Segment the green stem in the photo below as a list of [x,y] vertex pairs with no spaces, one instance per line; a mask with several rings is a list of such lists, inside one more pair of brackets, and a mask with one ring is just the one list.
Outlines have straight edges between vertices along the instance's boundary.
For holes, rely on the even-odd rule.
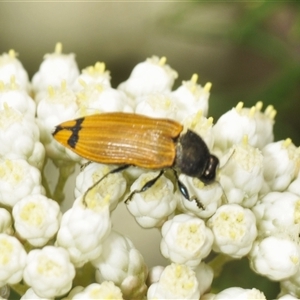
[[10,285],[10,288],[16,293],[21,296],[23,296],[25,294],[29,287],[26,285],[18,283],[19,284]]

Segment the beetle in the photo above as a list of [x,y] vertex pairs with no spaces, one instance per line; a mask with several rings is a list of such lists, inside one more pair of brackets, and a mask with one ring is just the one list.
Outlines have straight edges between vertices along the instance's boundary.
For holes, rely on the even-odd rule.
[[94,162],[108,164],[116,164],[121,166],[106,175],[120,171],[130,166],[134,166],[154,170],[160,170],[160,173],[153,179],[149,181],[139,190],[132,192],[125,202],[129,201],[134,193],[142,192],[154,185],[154,184],[168,167],[172,169],[176,178],[179,189],[183,196],[190,201],[195,200],[198,207],[204,209],[200,201],[190,196],[187,189],[178,177],[177,172],[196,178],[206,184],[214,182],[219,161],[215,155],[211,154],[206,144],[200,136],[191,130],[183,131],[183,126],[175,120],[154,118],[132,113],[112,112],[91,115],[68,121],[62,123],[56,127],[52,134],[57,141],[80,156]]

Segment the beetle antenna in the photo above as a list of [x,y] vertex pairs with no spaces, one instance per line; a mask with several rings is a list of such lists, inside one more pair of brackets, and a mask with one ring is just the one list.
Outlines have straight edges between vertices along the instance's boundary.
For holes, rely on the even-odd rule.
[[[93,184],[93,185],[88,188],[83,195],[83,202],[86,207],[87,205],[86,198],[88,193],[97,186],[100,182],[111,174],[117,173],[122,171],[129,167],[131,165],[123,165],[121,166],[116,168],[107,173]],[[84,164],[83,166],[85,169],[86,164]]]

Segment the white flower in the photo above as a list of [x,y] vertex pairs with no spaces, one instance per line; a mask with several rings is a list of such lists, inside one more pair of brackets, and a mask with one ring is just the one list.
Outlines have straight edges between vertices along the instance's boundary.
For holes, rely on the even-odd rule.
[[207,224],[213,232],[214,238],[213,251],[220,252],[226,254],[234,258],[240,258],[248,254],[257,235],[256,222],[254,214],[248,209],[246,209],[236,204],[227,204],[219,207],[214,215],[208,220]]
[[188,201],[178,190],[176,193],[178,196],[178,202],[177,207],[181,212],[188,213],[192,213],[197,216],[201,218],[208,218],[212,216],[221,204],[223,192],[222,188],[218,182],[212,184],[206,185],[198,179],[182,174],[179,177],[180,180],[185,186],[188,190],[191,199],[194,197],[203,205],[204,209],[198,207],[196,200]]
[[245,135],[247,135],[250,145],[261,149],[267,144],[273,141],[273,133],[272,129],[276,112],[268,106],[264,114],[261,111],[262,103],[258,101],[257,105],[252,107],[251,109],[243,108],[243,104],[241,101],[236,107],[221,116],[213,128],[215,136],[215,148],[224,153],[235,144],[239,144]]
[[174,99],[172,98],[170,94],[162,93],[153,93],[145,95],[136,98],[136,102],[137,104],[135,109],[135,113],[143,115],[146,115],[150,117],[159,118],[176,119],[178,108],[175,103]]
[[50,298],[41,297],[36,294],[32,288],[29,288],[25,293],[20,299],[21,300],[54,300],[54,297]]
[[54,201],[42,195],[30,195],[17,202],[13,209],[14,225],[16,230],[21,237],[26,240],[32,245],[38,247],[44,246],[56,233],[58,231],[61,214],[59,205]]
[[278,298],[281,299],[299,299],[300,297],[300,268],[298,268],[297,272],[292,276],[284,280],[281,280],[280,285],[281,291],[280,295],[288,293],[293,295],[297,297],[296,298],[284,297]]
[[96,299],[106,299],[121,300],[123,299],[121,289],[116,286],[115,286],[113,282],[107,281],[104,282],[100,284],[95,283],[91,284],[88,286],[82,291],[76,294],[71,298],[75,300],[83,299],[81,300]]
[[117,207],[119,201],[123,195],[126,189],[127,183],[122,173],[123,172],[118,172],[110,174],[104,178],[103,177],[108,173],[113,170],[117,168],[117,166],[111,165],[107,165],[95,163],[89,163],[79,174],[76,178],[75,195],[76,199],[82,195],[97,182],[102,178],[104,179],[93,188],[97,190],[97,196],[100,202],[100,198],[104,200],[109,202],[111,212]]
[[264,158],[264,177],[271,191],[284,191],[289,185],[297,176],[299,172],[300,164],[300,148],[296,148],[290,139],[286,139],[285,141],[280,141],[268,144],[262,150]]
[[77,267],[81,267],[87,262],[100,256],[102,251],[102,241],[109,235],[111,228],[111,222],[109,208],[109,203],[104,199],[100,201],[93,197],[95,192],[91,189],[90,194],[86,195],[84,205],[82,202],[84,197],[77,198],[74,203],[71,209],[64,213],[62,217],[60,228],[57,234],[57,239],[56,243],[57,245],[65,248],[69,253],[73,264]]
[[181,86],[170,94],[175,97],[178,110],[177,120],[182,121],[187,117],[194,114],[196,110],[197,111],[201,110],[204,116],[207,116],[208,110],[208,106],[209,92],[211,88],[211,83],[207,83],[203,88],[201,85],[197,84],[198,75],[194,74],[191,79],[192,80],[187,81],[183,81]]
[[170,91],[175,79],[178,77],[177,72],[170,68],[170,66],[166,64],[166,57],[159,58],[156,56],[151,57],[153,58],[149,58],[144,62],[140,63],[135,66],[128,80],[124,82],[119,85],[118,89],[122,90],[131,97],[134,98],[143,95],[160,92],[166,92]]
[[16,238],[3,233],[0,233],[0,271],[1,269],[0,276],[0,286],[7,284],[16,284],[22,280],[23,272],[24,268],[26,264],[26,258],[27,254],[22,245]]
[[298,244],[289,239],[274,236],[270,236],[260,240],[255,241],[252,249],[249,255],[250,265],[252,269],[256,272],[261,275],[277,281],[283,280],[293,275],[297,272],[299,268],[300,252],[300,248]]
[[247,137],[245,137],[242,143],[233,146],[228,152],[232,154],[230,157],[226,156],[226,160],[224,167],[220,171],[220,183],[224,191],[228,203],[234,203],[239,204],[244,207],[250,208],[254,206],[258,199],[258,194],[262,188],[264,183],[263,172],[263,157],[259,149],[249,145]]
[[[176,197],[174,194],[174,187],[172,182],[163,175],[156,181],[156,182],[153,186],[142,192],[135,193],[130,201],[127,201],[127,207],[130,212],[135,218],[139,225],[145,228],[160,227],[164,221],[168,218],[169,215],[173,213],[176,207]],[[133,191],[139,190],[148,182],[157,176],[159,174],[156,172],[148,172],[143,174],[132,184],[130,188],[130,192],[135,192]]]
[[125,299],[142,299],[146,292],[147,288],[145,283],[147,275],[147,267],[142,256],[129,239],[114,231],[113,230],[103,243],[103,250],[101,256],[91,263],[97,268],[96,275],[96,280],[100,283],[104,281],[111,281],[120,288]]
[[[111,77],[110,76],[109,71],[105,70],[105,63],[103,62],[96,62],[94,66],[90,66],[83,69],[81,73],[75,82],[73,86],[73,90],[77,92],[77,91],[81,90],[84,86],[84,85],[93,83],[104,85],[104,86],[109,87],[111,86],[110,81]],[[82,84],[83,82],[84,84],[83,86]]]
[[97,113],[112,112],[120,111],[121,112],[133,112],[131,105],[132,100],[128,98],[124,92],[117,90],[107,86],[96,83],[91,83],[89,84],[85,84],[82,90],[77,93],[79,110],[77,113],[77,116],[82,116],[89,115]]
[[10,214],[6,209],[2,208],[0,208],[0,233],[2,233],[11,234],[13,230],[12,229],[12,219]]
[[37,168],[41,169],[43,165],[45,154],[45,150],[39,139],[40,138],[39,129],[33,118],[27,118],[20,112],[4,104],[4,109],[0,111],[0,156],[3,158],[8,158],[12,159],[21,158],[28,161],[32,165]]
[[299,196],[300,198],[300,171],[296,179],[293,181],[292,182],[289,186],[287,190],[288,191],[294,194]]
[[0,159],[0,203],[7,205],[12,207],[19,201],[23,198],[31,194],[44,194],[44,189],[41,183],[41,175],[39,170],[29,165],[25,160],[19,159],[10,160],[8,159]]
[[35,102],[28,94],[25,90],[19,88],[15,81],[15,77],[12,77],[9,83],[8,83],[4,86],[1,81],[0,84],[0,106],[2,110],[6,104],[9,107],[13,108],[21,113],[24,117],[33,119],[35,116],[36,110],[36,106]]
[[27,263],[25,268],[23,277],[25,281],[39,297],[50,298],[58,297],[68,292],[72,286],[72,281],[75,275],[75,267],[70,263],[70,259],[67,251],[63,248],[51,246],[47,246],[42,249],[31,250],[28,254],[27,259]]
[[184,264],[191,267],[197,266],[201,261],[204,258],[209,254],[212,248],[213,240],[213,235],[210,229],[206,227],[204,221],[198,218],[184,214],[177,215],[170,220],[164,223],[161,230],[162,238],[160,248],[163,256],[175,263]]
[[48,86],[59,87],[62,80],[66,81],[68,85],[72,86],[75,81],[79,75],[79,70],[75,58],[75,54],[62,54],[62,43],[57,43],[55,47],[55,52],[44,56],[44,60],[40,66],[39,71],[35,73],[32,79],[32,85],[35,92],[36,93],[47,90]]
[[289,294],[287,294],[282,296],[278,298],[276,299],[278,300],[298,300],[299,298]]
[[147,286],[149,286],[154,283],[158,282],[161,275],[165,268],[166,267],[160,266],[154,266],[149,270],[147,280]]
[[214,277],[214,273],[212,268],[208,265],[203,262],[201,262],[194,270],[196,273],[197,278],[199,283],[201,283],[199,286],[201,295],[203,295],[206,291],[210,290]]
[[196,273],[189,267],[185,265],[175,264],[173,263],[164,269],[158,282],[152,284],[149,288],[147,294],[147,300],[166,299],[193,299],[198,300],[200,296],[200,285],[196,276]]
[[6,83],[10,82],[11,78],[14,77],[17,85],[18,85],[24,90],[28,92],[30,91],[30,84],[28,75],[22,64],[17,58],[18,54],[13,50],[12,49],[7,53],[3,53],[0,57],[0,81]]
[[211,294],[205,295],[204,296],[201,300],[210,300],[208,299],[217,300],[231,299],[242,300],[253,300],[258,299],[265,300],[266,298],[263,292],[259,291],[259,290],[254,288],[250,289],[246,289],[238,287],[232,287],[226,289],[215,295],[211,297]]
[[270,235],[278,233],[282,233],[293,238],[297,239],[299,234],[300,212],[300,200],[299,196],[292,193],[286,192],[271,192],[266,195],[260,199],[258,203],[254,206],[252,210],[255,215],[257,220],[258,230],[264,235]]

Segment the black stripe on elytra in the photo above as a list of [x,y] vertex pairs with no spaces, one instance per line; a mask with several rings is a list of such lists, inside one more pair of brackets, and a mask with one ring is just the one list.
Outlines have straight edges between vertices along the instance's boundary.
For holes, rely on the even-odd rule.
[[52,134],[54,136],[59,132],[62,130],[68,130],[73,132],[67,142],[68,144],[71,148],[75,148],[79,138],[79,132],[82,128],[82,126],[81,125],[84,120],[84,117],[75,120],[76,122],[74,126],[66,127],[59,125],[57,126]]

